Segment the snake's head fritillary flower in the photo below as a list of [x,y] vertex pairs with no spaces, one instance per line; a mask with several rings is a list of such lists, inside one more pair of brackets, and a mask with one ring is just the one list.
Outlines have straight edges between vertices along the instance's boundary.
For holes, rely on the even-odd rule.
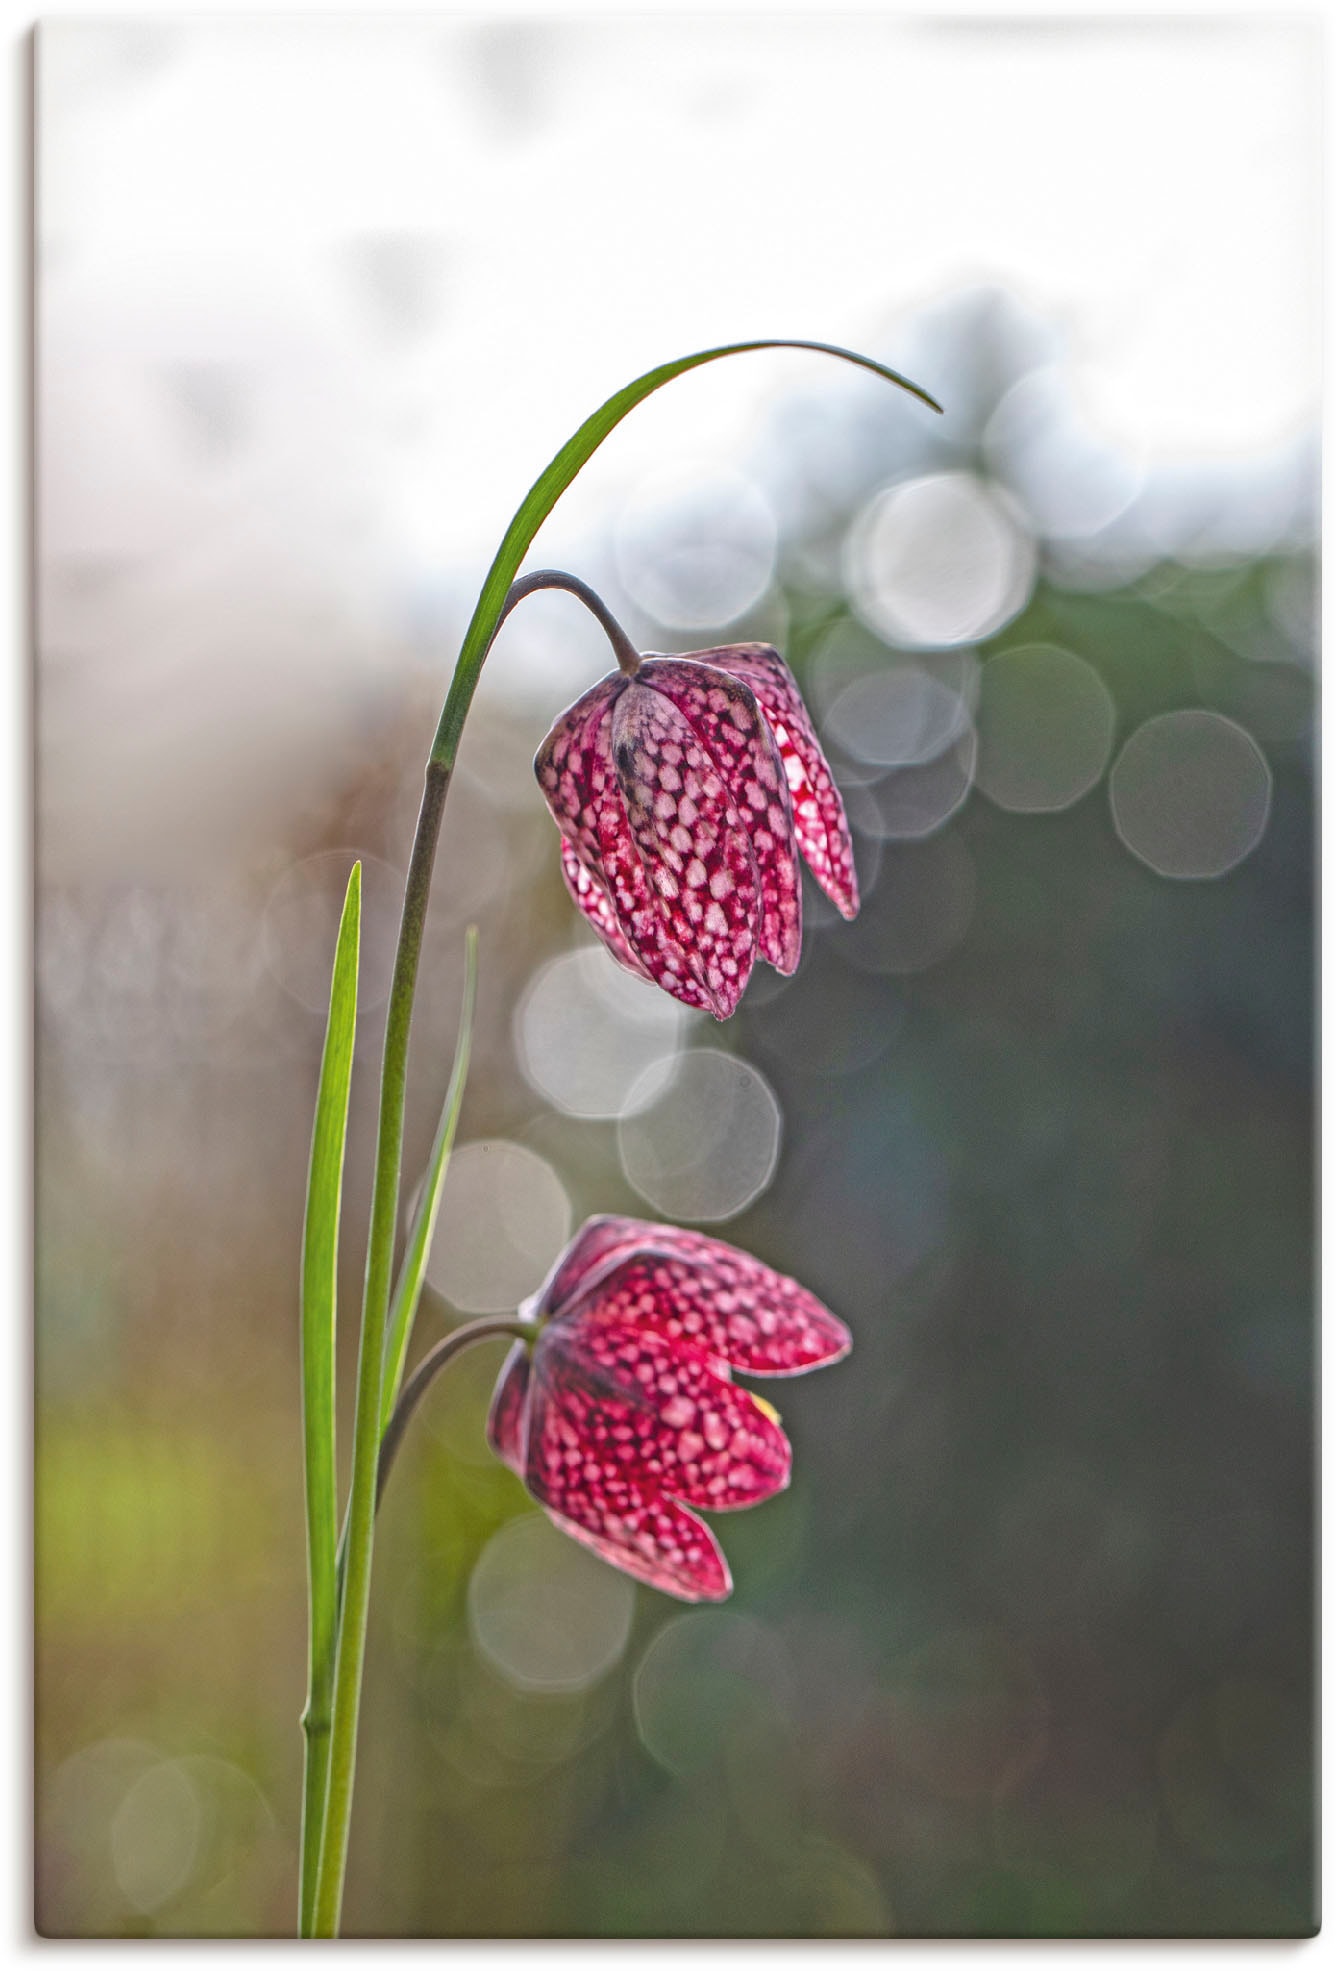
[[631,675],[619,670],[600,681],[559,718],[535,757],[536,776],[562,833],[561,866],[572,897],[619,963],[688,1004],[724,1020],[734,1011],[758,954],[786,976],[796,969],[801,947],[800,850],[821,887],[847,919],[856,916],[859,899],[846,813],[793,676],[774,648],[750,642],[673,657],[649,655]]
[[734,1369],[753,1377],[795,1375],[840,1359],[851,1346],[848,1329],[805,1289],[735,1248],[702,1234],[607,1215],[586,1222],[523,1313],[535,1322],[535,1337],[516,1343],[502,1370],[488,1419],[488,1442],[560,1528],[610,1563],[655,1588],[687,1601],[723,1600],[732,1589],[728,1566],[712,1532],[693,1509],[724,1510],[754,1505],[788,1486],[791,1448],[772,1407],[732,1382]]

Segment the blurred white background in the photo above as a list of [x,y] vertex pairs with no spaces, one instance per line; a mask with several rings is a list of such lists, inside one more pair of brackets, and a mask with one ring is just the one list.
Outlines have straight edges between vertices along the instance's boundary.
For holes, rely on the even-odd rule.
[[[38,43],[41,634],[44,668],[42,814],[49,868],[92,847],[158,871],[213,848],[261,845],[319,753],[354,756],[365,711],[395,664],[426,666],[439,686],[485,565],[525,488],[577,423],[621,382],[671,355],[733,338],[786,333],[873,348],[952,400],[949,357],[908,326],[925,304],[964,285],[998,283],[1051,326],[1062,371],[1040,369],[1010,411],[1048,532],[1091,532],[1138,488],[1161,489],[1176,514],[1193,483],[1209,488],[1192,522],[1251,547],[1268,459],[1284,504],[1317,401],[1317,73],[1313,27],[1296,21],[898,21],[874,16],[99,19],[44,25]],[[812,357],[774,353],[720,366],[647,403],[613,436],[538,541],[536,558],[577,562],[611,532],[623,589],[664,621],[726,620],[767,585],[769,513],[740,471],[773,404],[795,388],[856,418],[884,387]],[[525,688],[549,713],[603,662],[569,602],[544,598],[498,650],[487,689]],[[637,540],[658,538],[686,488],[741,540],[732,588],[682,542],[696,616],[664,594],[664,567],[638,570]],[[1094,512],[1064,485],[1043,442],[1046,414],[1106,465]],[[1248,462],[1243,515],[1230,506],[1228,472]],[[83,743],[112,723],[114,748]]]

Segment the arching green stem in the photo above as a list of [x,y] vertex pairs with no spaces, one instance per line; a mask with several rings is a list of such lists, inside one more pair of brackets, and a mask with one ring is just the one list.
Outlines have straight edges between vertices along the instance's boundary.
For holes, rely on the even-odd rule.
[[432,1382],[449,1361],[477,1342],[503,1335],[531,1341],[536,1332],[535,1324],[515,1317],[496,1317],[478,1320],[449,1333],[428,1352],[405,1383],[381,1441],[378,1470],[377,1503],[380,1499],[409,1421]]
[[865,369],[910,392],[938,413],[942,407],[927,391],[887,366],[840,346],[815,341],[767,338],[718,347],[664,364],[638,378],[606,401],[575,433],[534,484],[515,513],[487,575],[461,649],[432,750],[432,759],[452,763],[485,656],[504,612],[507,592],[541,523],[608,433],[644,398],[685,372],[730,355],[769,349],[802,349],[832,355]]
[[706,350],[657,367],[621,389],[588,418],[540,475],[514,515],[486,577],[463,641],[428,762],[426,781],[405,889],[403,912],[386,1020],[377,1147],[362,1313],[344,1580],[336,1649],[327,1792],[313,1925],[316,1936],[334,1936],[339,1926],[348,1843],[373,1549],[385,1345],[400,1178],[410,1022],[432,870],[445,798],[464,724],[485,658],[511,600],[511,588],[536,533],[560,497],[611,430],[643,399],[682,373],[729,355],[771,348],[807,349],[836,356],[883,377],[940,410],[928,393],[885,365],[838,346],[802,340],[762,339]]
[[577,577],[560,570],[544,569],[532,573],[514,582],[509,589],[497,623],[498,629],[517,604],[531,594],[544,589],[563,590],[576,596],[596,617],[608,636],[620,669],[627,675],[634,675],[641,661],[640,654],[597,592]]

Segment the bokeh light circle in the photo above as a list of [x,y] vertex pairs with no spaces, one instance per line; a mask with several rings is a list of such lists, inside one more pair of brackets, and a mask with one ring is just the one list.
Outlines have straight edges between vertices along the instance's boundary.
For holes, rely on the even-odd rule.
[[1022,375],[1004,395],[988,422],[981,441],[987,460],[1020,498],[1044,540],[1085,540],[1100,533],[1128,509],[1144,482],[1144,469],[1124,438],[1116,445],[1103,437],[1084,416],[1075,400],[1070,372],[1056,365],[1047,365]]
[[701,1048],[681,1054],[668,1088],[643,1110],[633,1090],[632,1111],[619,1123],[618,1140],[623,1172],[636,1192],[667,1218],[718,1222],[736,1215],[764,1191],[773,1176],[778,1156],[781,1126],[780,1106],[768,1082],[752,1064],[719,1050]]
[[446,1177],[437,1228],[427,1266],[428,1282],[460,1311],[474,1313],[512,1310],[539,1286],[570,1233],[572,1210],[567,1192],[550,1164],[519,1144],[504,1140],[472,1142],[454,1150]]
[[529,1083],[556,1107],[572,1117],[611,1118],[627,1112],[633,1089],[640,1107],[652,1101],[671,1077],[675,1049],[690,1017],[688,1010],[657,987],[632,976],[597,946],[552,958],[532,976],[515,1014],[515,1040],[521,1066]]
[[775,570],[778,534],[774,513],[756,486],[737,471],[673,469],[639,487],[618,518],[613,547],[619,578],[631,599],[656,621],[672,629],[691,631],[716,628],[734,620],[760,600],[771,584]]
[[887,767],[920,765],[934,760],[966,733],[971,719],[968,694],[919,662],[890,660],[880,670],[853,679],[841,689],[827,713],[822,726],[854,760]]
[[116,1881],[127,1902],[142,1913],[151,1913],[180,1892],[190,1878],[199,1842],[201,1818],[199,1795],[187,1772],[176,1761],[164,1761],[151,1767],[131,1784],[115,1814],[110,1829],[111,1852]]
[[1226,874],[1256,848],[1264,833],[1270,809],[1272,777],[1267,761],[1251,735],[1229,718],[1212,711],[1191,709],[1158,715],[1146,721],[1129,738],[1110,771],[1109,794],[1115,827],[1126,846],[1161,876],[1183,879],[1213,878]]
[[969,472],[930,475],[882,490],[855,521],[846,545],[846,577],[855,608],[868,625],[901,646],[930,648],[972,642],[993,634],[1026,604],[1036,571],[1036,545],[1003,495]]
[[632,1581],[583,1549],[541,1515],[531,1513],[504,1525],[483,1550],[470,1578],[468,1597],[469,1628],[478,1651],[506,1680],[523,1691],[574,1692],[587,1688],[613,1667],[627,1647],[635,1604]]
[[960,739],[937,757],[920,764],[891,769],[868,790],[867,816],[862,826],[883,841],[923,839],[939,830],[964,803],[974,782],[978,748],[977,736],[971,723]]
[[679,1778],[688,1778],[716,1763],[727,1750],[729,1737],[757,1721],[772,1730],[777,1717],[782,1718],[791,1706],[791,1669],[780,1637],[752,1618],[729,1612],[713,1611],[680,1615],[664,1625],[648,1646],[636,1670],[631,1694],[638,1736],[654,1760]]
[[990,659],[983,669],[975,721],[979,744],[974,783],[999,807],[1021,813],[1053,812],[1069,807],[1095,785],[1103,773],[1112,749],[1116,718],[1114,701],[1093,667],[1081,657],[1054,645],[1036,644],[1007,649]]

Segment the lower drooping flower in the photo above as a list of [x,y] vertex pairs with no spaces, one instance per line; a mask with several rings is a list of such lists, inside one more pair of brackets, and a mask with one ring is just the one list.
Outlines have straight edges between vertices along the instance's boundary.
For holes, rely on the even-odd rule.
[[615,1566],[662,1591],[689,1601],[724,1599],[733,1585],[715,1536],[692,1509],[727,1510],[756,1504],[788,1486],[791,1449],[774,1410],[730,1380],[733,1369],[754,1376],[794,1375],[838,1360],[850,1349],[849,1331],[812,1294],[734,1247],[702,1234],[606,1215],[587,1221],[523,1313],[536,1321],[535,1339],[518,1342],[501,1370],[488,1421],[488,1442],[560,1528]]
[[771,646],[743,643],[674,657],[648,656],[634,672],[607,675],[559,718],[536,755],[535,772],[562,834],[562,872],[575,902],[619,962],[684,1002],[722,1019],[733,1013],[757,955],[787,976],[798,964],[801,942],[800,850],[817,881],[847,919],[856,916],[859,898],[846,813],[793,676]]

